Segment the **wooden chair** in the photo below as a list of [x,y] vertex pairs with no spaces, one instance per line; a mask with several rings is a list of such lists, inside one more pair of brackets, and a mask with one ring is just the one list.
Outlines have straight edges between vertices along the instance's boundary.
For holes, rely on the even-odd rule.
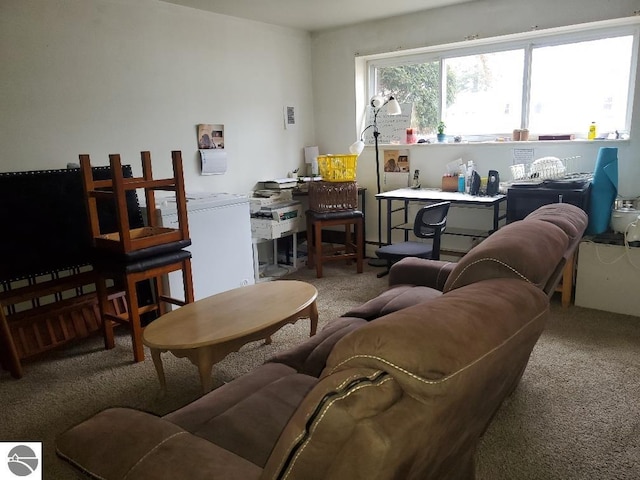
[[[91,236],[95,254],[93,265],[96,272],[96,289],[99,301],[105,347],[109,349],[114,347],[113,323],[124,323],[130,326],[135,362],[144,360],[141,315],[147,312],[167,313],[166,304],[183,305],[194,301],[191,267],[191,253],[183,248],[190,246],[181,155],[179,151],[172,152],[173,178],[153,180],[150,153],[141,152],[143,177],[123,178],[120,155],[109,155],[112,179],[97,181],[93,179],[89,155],[79,155]],[[157,190],[174,191],[178,217],[177,229],[159,226],[159,217],[155,204],[155,194]],[[127,194],[138,189],[144,189],[147,209],[146,227],[130,229]],[[105,233],[101,231],[97,205],[100,200],[114,202],[118,231]],[[184,290],[183,300],[165,294],[163,277],[177,270],[182,270]],[[150,280],[153,287],[152,296],[147,305],[140,301],[138,284]],[[113,310],[113,299],[124,294],[124,300],[122,309]]]
[[[307,226],[306,231],[307,237],[308,257],[307,264],[308,268],[316,267],[316,274],[319,279],[323,276],[323,263],[328,261],[345,260],[349,263],[355,259],[358,273],[362,273],[363,269],[364,245],[364,214],[357,209],[358,201],[358,191],[356,181],[336,182],[316,181],[309,184],[309,209],[306,213]],[[344,226],[344,246],[335,248],[323,249],[322,242],[324,227]],[[356,236],[353,240],[352,227]]]
[[[317,278],[323,278],[323,263],[330,261],[343,260],[351,261],[355,258],[357,273],[363,273],[364,239],[363,233],[364,223],[364,217],[361,211],[355,210],[319,213],[310,210],[306,212],[307,224],[308,268],[313,268],[315,265]],[[345,239],[344,247],[323,249],[322,242],[322,232],[325,227],[344,226]],[[352,234],[352,225],[355,231]],[[352,238],[355,233],[355,239]]]

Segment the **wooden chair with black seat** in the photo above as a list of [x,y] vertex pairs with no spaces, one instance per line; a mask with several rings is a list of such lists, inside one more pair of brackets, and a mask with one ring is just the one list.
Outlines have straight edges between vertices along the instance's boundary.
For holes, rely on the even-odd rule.
[[[173,178],[153,180],[150,152],[141,152],[143,177],[124,178],[120,156],[116,154],[110,156],[111,180],[94,180],[89,155],[80,155],[81,168],[86,203],[94,252],[93,266],[96,273],[96,289],[99,302],[106,349],[114,348],[113,322],[127,324],[131,330],[134,358],[135,362],[144,361],[141,315],[149,312],[166,313],[168,304],[183,305],[194,301],[191,265],[191,253],[184,249],[191,244],[188,226],[181,153],[175,150],[172,154]],[[177,228],[159,226],[159,218],[155,204],[155,194],[157,190],[174,192],[178,219]],[[147,211],[146,226],[139,228],[130,228],[127,195],[134,194],[137,189],[144,189]],[[113,202],[117,224],[117,232],[102,233],[97,204],[99,200]],[[163,277],[177,270],[182,270],[184,300],[176,298],[173,291],[165,294]],[[151,280],[152,292],[148,302],[140,302],[138,284]],[[122,297],[121,308],[114,308],[111,299]]]
[[420,239],[427,239],[431,240],[427,242],[419,241],[407,241],[386,245],[376,250],[377,257],[387,261],[387,269],[377,275],[379,278],[388,274],[390,269],[393,264],[407,257],[415,257],[428,259],[439,260],[440,252],[441,236],[445,229],[450,202],[439,202],[439,203],[428,205],[420,208],[416,215],[413,227],[413,232],[416,237]]
[[[356,181],[337,182],[313,181],[309,186],[309,209],[306,213],[306,229],[308,252],[307,266],[311,269],[315,267],[317,278],[321,278],[323,274],[323,263],[332,261],[344,260],[348,263],[355,260],[357,273],[363,273],[364,241],[364,216],[361,210],[357,210],[358,192]],[[344,226],[344,244],[339,247],[323,248],[323,229],[327,227],[337,227]]]

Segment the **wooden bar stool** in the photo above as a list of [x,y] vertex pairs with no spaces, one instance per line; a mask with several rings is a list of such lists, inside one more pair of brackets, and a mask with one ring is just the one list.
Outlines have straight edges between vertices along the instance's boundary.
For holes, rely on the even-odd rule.
[[[106,349],[114,348],[113,323],[124,323],[130,326],[135,362],[144,361],[141,316],[148,312],[166,313],[168,304],[183,305],[194,301],[191,267],[191,253],[183,249],[191,244],[188,227],[181,153],[175,150],[172,155],[174,177],[166,179],[153,180],[152,174],[150,152],[141,152],[143,177],[124,178],[120,156],[110,154],[111,180],[94,180],[88,155],[80,155],[80,159],[84,190],[94,252],[93,265],[97,275],[96,287],[100,308]],[[160,226],[155,201],[156,190],[174,191],[178,217],[178,228],[168,228]],[[147,209],[146,227],[130,229],[128,197],[138,189],[144,189]],[[97,203],[100,199],[114,203],[117,231],[102,234]],[[182,270],[184,300],[165,294],[163,278],[170,272]],[[139,283],[150,280],[152,285],[151,299],[146,302],[140,302]],[[122,308],[113,308],[112,299],[123,296]]]
[[[349,263],[355,258],[358,273],[363,273],[363,246],[364,242],[363,233],[363,213],[357,210],[319,213],[310,210],[306,212],[307,222],[308,268],[316,268],[317,279],[323,277],[323,263],[328,261],[345,260]],[[324,227],[345,226],[345,240],[344,249],[339,248],[323,249],[322,244],[322,231]],[[352,233],[352,225],[355,231],[355,242]]]
[[[316,181],[309,184],[309,209],[306,213],[307,231],[308,259],[307,264],[309,269],[315,266],[318,279],[323,276],[322,265],[326,261],[346,260],[348,264],[355,259],[358,273],[362,273],[363,269],[364,243],[364,214],[357,209],[357,186],[354,181],[344,182],[336,182]],[[344,226],[344,247],[322,249],[322,232],[325,227]]]

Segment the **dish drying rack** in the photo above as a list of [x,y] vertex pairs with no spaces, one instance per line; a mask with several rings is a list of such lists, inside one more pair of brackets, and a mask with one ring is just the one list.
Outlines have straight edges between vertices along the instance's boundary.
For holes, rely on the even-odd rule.
[[530,164],[517,164],[510,167],[511,173],[513,180],[518,182],[527,181],[535,181],[557,179],[565,179],[575,168],[571,168],[575,160],[582,158],[579,156],[574,156],[561,159],[556,157],[543,157],[534,161]]

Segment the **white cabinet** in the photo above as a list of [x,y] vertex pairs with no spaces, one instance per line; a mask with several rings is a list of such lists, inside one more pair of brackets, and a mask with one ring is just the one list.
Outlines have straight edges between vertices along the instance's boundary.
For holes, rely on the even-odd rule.
[[[189,229],[192,245],[187,248],[192,254],[192,274],[195,301],[237,287],[254,284],[253,254],[248,196],[219,193],[213,194],[187,195],[188,200],[187,207]],[[171,226],[177,219],[174,206],[159,202],[159,207],[163,226]],[[180,291],[182,287],[181,272],[171,272],[169,276],[169,287],[171,291],[175,290]]]
[[636,316],[640,316],[640,297],[638,290],[640,283],[640,248],[634,247],[627,249],[623,246],[613,245],[584,241],[580,243],[578,256],[575,305],[583,307]]

